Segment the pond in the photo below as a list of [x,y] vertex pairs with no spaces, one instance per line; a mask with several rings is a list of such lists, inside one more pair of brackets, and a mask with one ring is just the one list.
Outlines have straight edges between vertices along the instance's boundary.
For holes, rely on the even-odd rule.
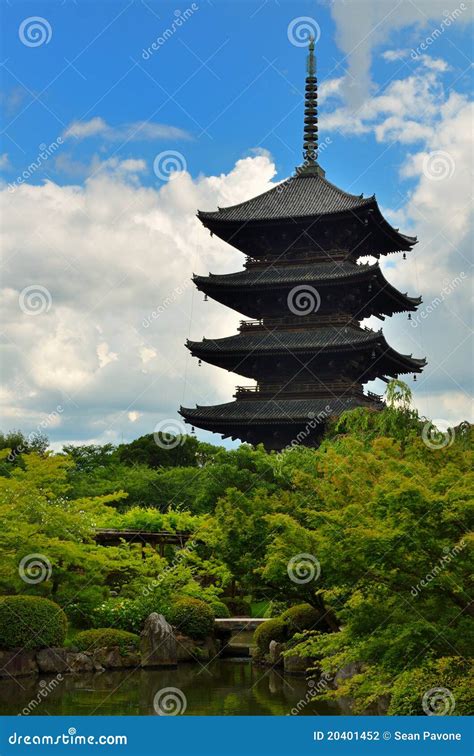
[[[0,713],[14,715],[26,712],[37,715],[156,715],[159,710],[169,705],[173,712],[176,706],[181,713],[185,701],[187,715],[288,715],[295,706],[301,715],[341,714],[341,710],[334,704],[310,703],[311,689],[304,677],[286,676],[279,671],[253,666],[249,659],[218,659],[205,666],[197,663],[184,663],[175,669],[106,671],[101,673],[64,674],[61,680],[45,675],[0,680]],[[162,692],[166,687],[176,689],[168,695]]]

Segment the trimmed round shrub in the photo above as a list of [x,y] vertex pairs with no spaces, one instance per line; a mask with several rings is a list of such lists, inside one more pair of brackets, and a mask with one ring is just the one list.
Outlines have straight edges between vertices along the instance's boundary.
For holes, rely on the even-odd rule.
[[288,638],[288,629],[287,625],[281,617],[270,619],[260,625],[256,630],[254,634],[254,639],[259,651],[263,654],[268,653],[269,645],[272,640],[279,642],[285,642]]
[[281,619],[287,624],[290,635],[310,629],[316,629],[321,616],[320,612],[309,604],[299,604],[288,609],[281,615]]
[[231,614],[226,604],[219,600],[215,600],[210,604],[213,611],[216,617],[221,618],[230,618]]
[[77,634],[72,641],[72,645],[78,648],[79,651],[90,651],[102,648],[118,646],[122,650],[138,650],[139,644],[139,636],[133,633],[113,628],[98,628],[83,631]]
[[41,597],[16,595],[0,597],[0,648],[8,649],[21,647],[26,650],[30,650],[63,645],[67,629],[67,618],[60,606],[51,600]]
[[173,603],[167,617],[168,621],[179,631],[195,639],[203,638],[213,632],[215,615],[210,606],[201,600],[189,597],[183,597]]

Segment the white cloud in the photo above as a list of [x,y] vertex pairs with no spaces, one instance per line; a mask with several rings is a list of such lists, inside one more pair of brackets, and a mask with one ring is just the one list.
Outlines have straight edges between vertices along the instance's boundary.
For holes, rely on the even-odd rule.
[[[269,189],[276,169],[267,155],[241,159],[227,175],[193,179],[184,172],[159,189],[142,186],[137,179],[136,166],[112,159],[82,185],[60,186],[49,181],[41,186],[23,184],[12,194],[5,189],[0,193],[5,259],[3,303],[5,385],[4,399],[10,425],[29,431],[58,404],[65,406],[58,429],[51,429],[51,437],[67,440],[119,440],[122,432],[132,437],[152,431],[159,419],[176,417],[179,404],[209,403],[230,400],[238,378],[210,366],[199,367],[184,346],[185,338],[220,337],[234,332],[241,316],[211,301],[205,304],[190,282],[191,274],[241,269],[244,256],[208,233],[194,216],[197,208],[207,209],[236,202]],[[47,288],[53,301],[49,312],[34,317],[24,315],[17,304],[20,290],[35,283]]]
[[390,0],[358,0],[354,2],[345,2],[345,0],[334,0],[331,4],[331,12],[336,25],[338,45],[348,60],[348,75],[345,92],[350,106],[358,106],[366,99],[372,89],[371,71],[372,52],[378,47],[390,41],[396,31],[408,27],[414,28],[413,41],[413,48],[423,53],[426,49],[435,47],[437,40],[451,29],[471,22],[470,4],[462,2],[447,8],[445,0],[401,0],[395,4]]
[[395,49],[393,50],[387,50],[383,52],[381,57],[385,60],[389,62],[393,62],[401,60],[407,58],[410,52],[408,49]]
[[10,167],[9,158],[7,153],[2,153],[4,154],[0,154],[0,170],[4,170],[9,168]]
[[146,121],[141,121],[113,126],[109,125],[102,117],[95,117],[87,121],[74,121],[68,126],[63,135],[64,139],[73,137],[79,140],[99,136],[109,141],[139,141],[163,139],[178,140],[187,140],[193,137],[186,131],[174,126]]

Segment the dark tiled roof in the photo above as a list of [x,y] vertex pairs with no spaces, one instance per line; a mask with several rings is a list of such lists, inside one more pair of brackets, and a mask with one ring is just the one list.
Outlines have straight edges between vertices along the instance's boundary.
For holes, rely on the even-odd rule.
[[374,197],[364,198],[360,196],[350,194],[340,189],[319,174],[298,175],[291,178],[265,193],[237,205],[219,209],[214,212],[207,212],[199,211],[198,215],[204,221],[208,219],[230,221],[272,220],[282,218],[315,216],[343,212],[355,209],[374,202]]
[[[310,399],[276,399],[265,401],[260,400],[252,401],[236,401],[224,404],[212,406],[201,406],[191,409],[181,407],[180,414],[190,421],[195,421],[197,425],[199,420],[225,424],[236,424],[240,422],[247,424],[267,422],[290,423],[307,422],[316,419],[319,414],[321,421],[329,417],[360,406],[368,406],[369,399],[366,403],[352,396],[337,398],[329,396]],[[372,404],[374,408],[380,409],[381,405]],[[325,414],[321,418],[321,413]]]
[[257,268],[240,271],[236,273],[223,275],[195,276],[194,280],[197,284],[204,283],[209,285],[216,284],[226,286],[258,286],[262,284],[287,284],[295,283],[337,280],[354,277],[377,269],[379,264],[369,265],[358,265],[348,262],[328,262],[313,264],[301,264],[278,266],[270,265],[265,268]]
[[205,339],[200,342],[187,341],[188,349],[201,353],[208,352],[230,352],[275,351],[280,352],[284,349],[291,351],[296,350],[311,350],[332,347],[350,348],[372,342],[383,337],[381,331],[377,332],[351,327],[339,327],[330,326],[309,330],[296,331],[282,330],[272,332],[242,333],[229,337],[218,339]]

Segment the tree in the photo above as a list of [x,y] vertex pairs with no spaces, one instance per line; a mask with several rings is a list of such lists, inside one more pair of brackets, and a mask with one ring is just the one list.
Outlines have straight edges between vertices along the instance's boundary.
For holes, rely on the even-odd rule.
[[117,449],[118,460],[129,465],[142,464],[152,468],[183,466],[197,466],[197,454],[199,443],[195,437],[185,435],[178,437],[162,433],[144,435],[128,444],[121,444]]

